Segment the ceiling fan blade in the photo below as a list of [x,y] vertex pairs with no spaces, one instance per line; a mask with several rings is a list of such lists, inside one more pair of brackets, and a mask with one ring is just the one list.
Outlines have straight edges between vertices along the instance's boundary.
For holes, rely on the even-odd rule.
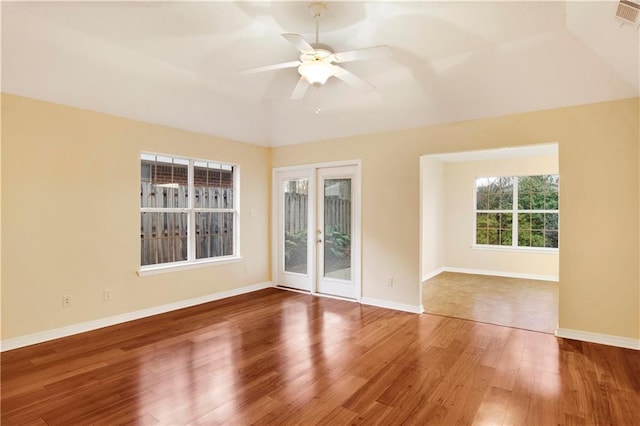
[[316,50],[299,34],[292,33],[284,33],[281,35],[302,53],[313,52]]
[[293,61],[277,64],[264,66],[253,68],[242,70],[241,69],[240,74],[244,75],[274,70],[288,68],[296,67],[302,64],[300,61]]
[[369,92],[375,89],[375,86],[357,76],[343,68],[338,66],[333,65],[333,75],[337,78],[352,86],[364,91]]
[[372,47],[348,51],[335,53],[334,55],[337,63],[341,63],[353,61],[370,59],[377,58],[388,57],[393,55],[393,52],[389,46],[376,46]]
[[295,100],[299,100],[303,98],[307,91],[310,85],[305,78],[301,76],[296,85],[290,97],[290,99]]

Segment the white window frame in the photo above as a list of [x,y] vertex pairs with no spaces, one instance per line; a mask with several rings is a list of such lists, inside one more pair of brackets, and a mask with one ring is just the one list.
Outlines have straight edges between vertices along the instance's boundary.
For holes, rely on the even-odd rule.
[[[144,151],[139,156],[140,168],[145,156],[148,156],[147,160],[151,160],[151,157],[165,157],[177,160],[187,161],[188,167],[188,206],[184,208],[144,207],[140,206],[140,213],[146,212],[153,213],[187,213],[187,260],[181,261],[147,265],[139,265],[138,276],[150,275],[165,272],[208,266],[214,264],[221,264],[242,261],[240,250],[240,168],[238,164],[221,161],[198,159],[178,155],[157,153]],[[233,208],[194,208],[195,199],[194,168],[195,163],[212,163],[233,168]],[[197,212],[233,213],[233,255],[196,259],[196,221],[195,217]]]
[[[558,209],[554,210],[546,209],[518,209],[518,202],[519,188],[518,181],[522,177],[545,175],[558,175],[558,173],[543,173],[534,175],[491,176],[478,176],[473,178],[473,242],[472,249],[504,251],[529,252],[551,253],[556,254],[559,252],[559,240],[558,247],[542,247],[518,246],[518,213],[548,213],[560,215],[559,198],[558,201]],[[489,178],[499,178],[504,177],[509,178],[512,182],[513,194],[512,209],[506,210],[477,210],[477,188],[476,183],[478,179]],[[508,245],[480,244],[477,243],[477,223],[478,213],[503,213],[512,214],[512,243],[509,247]],[[560,231],[558,223],[558,236]],[[560,195],[560,191],[558,191],[558,198]]]

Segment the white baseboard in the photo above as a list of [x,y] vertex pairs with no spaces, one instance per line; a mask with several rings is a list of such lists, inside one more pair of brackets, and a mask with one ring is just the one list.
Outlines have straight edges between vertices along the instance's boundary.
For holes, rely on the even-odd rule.
[[452,267],[444,266],[441,271],[448,272],[462,273],[469,274],[484,275],[505,277],[512,278],[517,278],[548,281],[559,282],[559,276],[543,275],[539,275],[522,273],[518,273],[501,271],[495,271],[475,269]]
[[272,282],[265,282],[211,294],[168,304],[153,307],[100,319],[58,328],[32,334],[4,340],[0,342],[0,352],[6,351],[68,336],[122,323],[164,313],[209,302],[252,292],[273,287]]
[[595,333],[570,329],[558,328],[555,333],[557,337],[570,339],[613,346],[631,349],[640,350],[640,339],[636,339],[618,336]]
[[360,301],[361,304],[369,305],[379,307],[401,311],[420,314],[423,313],[424,310],[422,305],[413,305],[403,304],[386,300],[364,297],[362,297]]
[[445,271],[446,270],[442,267],[427,273],[422,276],[422,282],[423,282],[432,278],[436,276]]

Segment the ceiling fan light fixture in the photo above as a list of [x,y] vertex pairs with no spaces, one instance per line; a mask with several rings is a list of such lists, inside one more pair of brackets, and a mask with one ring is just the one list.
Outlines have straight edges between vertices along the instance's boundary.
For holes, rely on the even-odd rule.
[[319,86],[324,85],[329,78],[333,75],[333,66],[329,63],[322,61],[315,61],[311,62],[307,62],[302,64],[298,67],[298,71],[300,75],[304,77],[309,83],[315,86]]

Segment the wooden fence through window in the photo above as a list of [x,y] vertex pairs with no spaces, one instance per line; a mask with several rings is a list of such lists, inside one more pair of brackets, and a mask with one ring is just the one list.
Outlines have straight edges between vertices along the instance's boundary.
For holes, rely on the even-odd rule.
[[[188,226],[188,213],[180,212],[141,212],[141,265],[147,265],[183,261],[187,259],[188,242],[187,238]],[[234,214],[230,212],[195,212],[196,259],[232,255],[234,251]],[[168,208],[188,208],[186,185],[172,186],[158,186],[148,182],[141,182],[141,205],[145,207]],[[233,188],[207,187],[196,187],[195,192],[194,207],[199,208],[233,208]]]
[[[307,230],[308,210],[308,194],[286,192],[284,202],[284,232],[292,234]],[[330,196],[325,198],[324,214],[325,228],[351,235],[351,200],[346,199],[342,199],[337,196]]]

